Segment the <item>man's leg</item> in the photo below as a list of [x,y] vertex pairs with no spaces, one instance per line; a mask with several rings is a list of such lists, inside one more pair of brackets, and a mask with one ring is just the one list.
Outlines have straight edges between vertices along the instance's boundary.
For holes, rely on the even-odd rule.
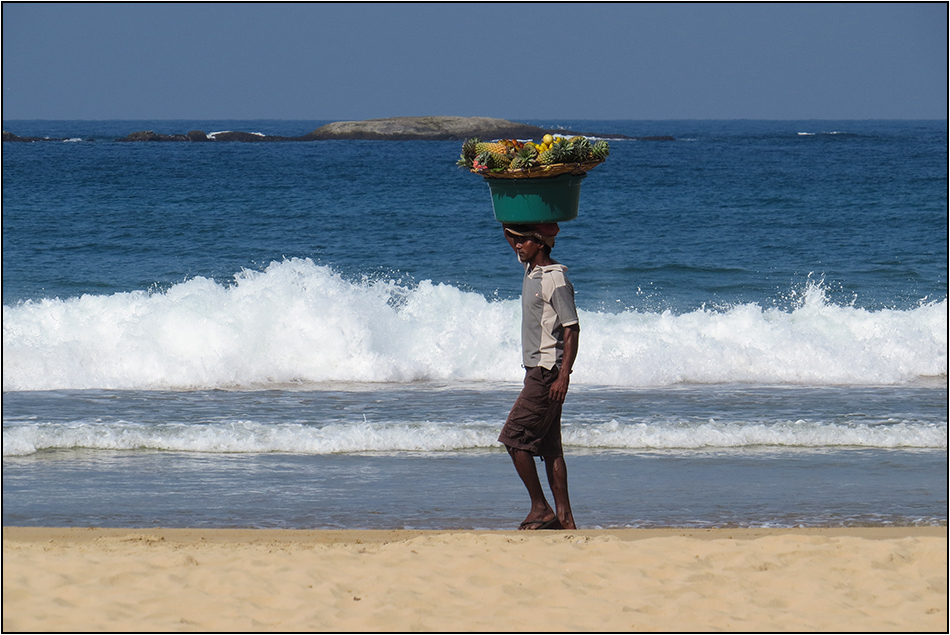
[[531,509],[528,515],[521,525],[520,529],[537,529],[541,526],[555,517],[554,513],[545,498],[532,453],[509,446],[508,450],[517,472],[527,489],[531,500]]
[[569,498],[566,463],[563,456],[545,457],[545,462],[548,481],[555,502],[556,514],[563,529],[576,529]]

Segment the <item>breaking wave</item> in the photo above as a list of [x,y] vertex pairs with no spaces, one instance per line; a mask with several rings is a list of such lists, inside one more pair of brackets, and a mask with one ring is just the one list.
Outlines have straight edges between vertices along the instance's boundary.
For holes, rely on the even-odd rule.
[[[3,308],[3,390],[104,389],[171,390],[251,387],[310,382],[520,381],[520,302],[493,299],[449,285],[424,282],[409,287],[391,280],[351,281],[305,258],[271,263],[264,271],[241,271],[229,285],[199,277],[159,290],[28,301]],[[573,377],[575,383],[620,386],[661,386],[682,383],[859,384],[898,384],[929,376],[947,376],[947,300],[934,301],[906,310],[869,310],[830,303],[819,284],[809,283],[795,309],[785,310],[744,303],[727,309],[701,309],[687,313],[626,311],[617,313],[581,311],[581,349]]]

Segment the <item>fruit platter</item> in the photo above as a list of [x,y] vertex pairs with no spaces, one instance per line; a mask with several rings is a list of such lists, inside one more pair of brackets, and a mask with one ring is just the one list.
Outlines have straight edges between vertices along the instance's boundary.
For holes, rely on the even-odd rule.
[[598,140],[592,143],[587,137],[575,136],[568,138],[546,134],[539,143],[509,139],[486,142],[473,138],[465,141],[457,164],[489,179],[504,179],[547,178],[566,174],[581,175],[606,160],[609,153],[609,143],[605,140]]

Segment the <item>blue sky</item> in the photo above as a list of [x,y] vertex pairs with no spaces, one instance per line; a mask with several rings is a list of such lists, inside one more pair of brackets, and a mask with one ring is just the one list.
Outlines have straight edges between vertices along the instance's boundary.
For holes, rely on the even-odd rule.
[[330,120],[429,115],[491,116],[516,120],[561,119],[946,119],[948,106],[947,29],[948,6],[944,3],[639,4],[611,3],[294,4],[6,3],[2,5],[3,119],[285,119]]

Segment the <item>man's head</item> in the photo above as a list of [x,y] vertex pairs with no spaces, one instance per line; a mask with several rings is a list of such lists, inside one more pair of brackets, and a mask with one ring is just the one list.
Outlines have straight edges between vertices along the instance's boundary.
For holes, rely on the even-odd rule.
[[504,224],[504,233],[522,262],[532,262],[540,251],[545,257],[549,254],[555,242],[555,237],[559,230],[557,223],[550,223],[546,224],[526,225]]

